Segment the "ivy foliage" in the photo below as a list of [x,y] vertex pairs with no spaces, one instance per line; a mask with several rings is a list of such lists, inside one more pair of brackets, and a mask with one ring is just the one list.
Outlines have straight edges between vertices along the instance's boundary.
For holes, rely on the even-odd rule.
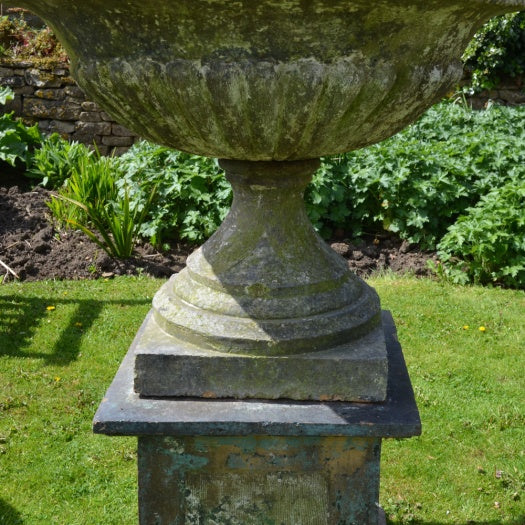
[[504,77],[515,77],[525,72],[525,12],[519,12],[493,18],[475,34],[463,56],[465,67],[472,79],[468,88],[471,92],[478,92],[485,89],[493,89]]

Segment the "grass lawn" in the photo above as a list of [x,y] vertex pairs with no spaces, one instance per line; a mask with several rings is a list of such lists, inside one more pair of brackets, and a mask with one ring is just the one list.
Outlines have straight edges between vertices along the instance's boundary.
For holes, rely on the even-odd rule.
[[[148,278],[120,278],[107,281],[16,283],[0,286],[0,524],[50,525],[137,524],[135,439],[98,436],[91,433],[91,420],[100,401],[161,283]],[[419,523],[429,524],[525,524],[525,292],[454,286],[430,281],[386,276],[372,279],[385,307],[393,311],[417,397],[423,423],[423,436],[406,440],[384,441],[382,467],[382,503],[392,524]]]

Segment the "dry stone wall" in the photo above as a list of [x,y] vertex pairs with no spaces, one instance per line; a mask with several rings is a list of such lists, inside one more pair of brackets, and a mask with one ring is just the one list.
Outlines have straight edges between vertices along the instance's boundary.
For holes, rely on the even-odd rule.
[[0,85],[12,87],[16,98],[5,106],[4,111],[14,111],[16,115],[31,123],[37,123],[44,135],[56,132],[65,138],[89,145],[95,144],[102,155],[114,153],[118,155],[126,151],[138,139],[137,135],[117,123],[94,102],[90,101],[71,76],[67,64],[47,67],[37,67],[33,62],[0,63]]
[[[513,106],[525,104],[525,77],[521,76],[503,78],[498,85],[493,90],[486,90],[479,93],[475,94],[468,98],[470,102],[475,109],[484,109],[492,102],[500,105]],[[466,86],[469,84],[468,79],[464,82]]]

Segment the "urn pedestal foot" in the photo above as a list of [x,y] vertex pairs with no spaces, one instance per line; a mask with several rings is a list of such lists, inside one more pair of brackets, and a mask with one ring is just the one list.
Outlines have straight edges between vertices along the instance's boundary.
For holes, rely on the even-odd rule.
[[138,463],[139,467],[139,504],[141,525],[207,524],[258,525],[269,523],[289,525],[379,525],[383,515],[378,506],[381,439],[388,437],[408,437],[421,433],[419,415],[392,318],[388,312],[382,312],[382,322],[388,355],[388,388],[386,400],[378,403],[250,400],[212,400],[189,398],[143,398],[133,389],[134,347],[128,352],[94,419],[94,432],[111,435],[139,435]]
[[164,284],[154,297],[152,312],[136,345],[135,388],[142,396],[191,396],[207,398],[248,398],[310,400],[383,401],[386,395],[387,359],[378,296],[371,287],[349,270],[346,261],[327,246],[315,231],[305,211],[303,192],[320,162],[316,159],[294,162],[258,162],[227,160],[220,161],[233,188],[234,198],[230,212],[216,233],[187,259],[187,267]]

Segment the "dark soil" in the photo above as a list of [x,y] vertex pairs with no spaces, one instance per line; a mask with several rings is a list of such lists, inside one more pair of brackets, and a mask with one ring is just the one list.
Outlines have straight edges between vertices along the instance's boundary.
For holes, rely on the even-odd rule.
[[[126,260],[113,259],[80,232],[55,230],[49,220],[48,209],[44,202],[49,199],[49,191],[39,187],[24,192],[16,186],[0,187],[0,282],[14,279],[15,275],[21,280],[28,281],[50,279],[89,279],[119,275],[146,274],[157,277],[167,277],[183,268],[187,256],[195,247],[175,243],[169,251],[160,253],[148,244],[139,245],[133,258]],[[417,275],[428,275],[427,260],[436,257],[431,253],[424,253],[393,237],[378,237],[352,242],[340,239],[331,243],[332,248],[347,260],[350,268],[363,276],[388,268],[398,273],[411,272]]]

